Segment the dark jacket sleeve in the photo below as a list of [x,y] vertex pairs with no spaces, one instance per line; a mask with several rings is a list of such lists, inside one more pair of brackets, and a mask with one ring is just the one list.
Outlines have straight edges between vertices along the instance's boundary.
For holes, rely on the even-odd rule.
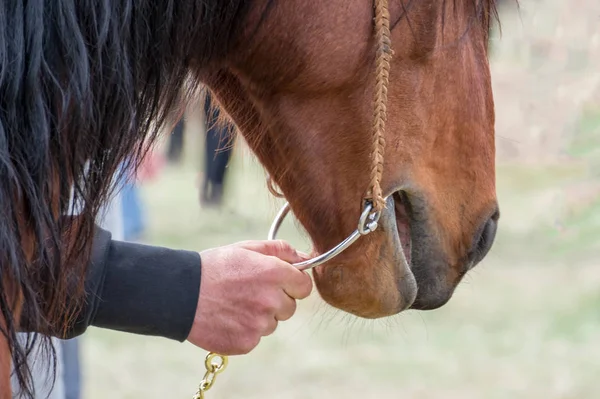
[[89,326],[97,327],[144,335],[164,337],[182,342],[187,338],[193,322],[199,294],[201,273],[201,261],[199,253],[112,240],[109,231],[97,228],[95,236],[91,261],[89,265],[85,283],[86,297],[86,304],[78,319],[65,338],[71,338],[84,333]]

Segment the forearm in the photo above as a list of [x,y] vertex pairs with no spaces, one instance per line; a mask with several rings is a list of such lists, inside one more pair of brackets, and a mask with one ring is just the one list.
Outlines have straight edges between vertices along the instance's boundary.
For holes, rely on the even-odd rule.
[[86,304],[78,320],[68,334],[67,339],[81,334],[90,326],[144,335],[159,336],[181,341],[186,339],[192,325],[199,295],[201,271],[201,261],[199,253],[124,242],[114,241],[106,230],[98,229],[95,238],[93,253],[85,283],[86,291]]

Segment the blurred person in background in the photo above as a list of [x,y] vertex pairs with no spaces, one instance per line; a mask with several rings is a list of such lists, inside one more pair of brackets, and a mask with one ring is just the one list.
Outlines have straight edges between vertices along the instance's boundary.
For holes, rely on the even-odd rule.
[[221,207],[223,200],[223,195],[225,178],[227,171],[227,167],[230,160],[233,149],[234,131],[234,126],[228,122],[224,121],[219,121],[220,113],[218,107],[214,106],[214,101],[209,93],[207,92],[204,108],[206,137],[205,140],[204,175],[203,182],[200,193],[200,202],[203,207]]
[[[52,375],[53,365],[47,363],[42,351],[46,349],[41,346],[38,338],[32,348],[27,360],[30,366],[32,381],[36,393],[36,397],[50,399],[67,399],[65,392],[64,369],[64,357],[62,351],[61,339],[52,337],[51,343],[56,354],[55,374],[56,378],[52,386]],[[11,382],[13,393],[13,398],[20,397],[17,395],[18,382],[13,372],[11,378]],[[17,339],[24,345],[32,336],[28,333],[17,333]]]
[[123,223],[123,240],[131,242],[138,242],[142,240],[146,229],[146,214],[142,197],[141,198],[139,185],[153,180],[158,176],[164,165],[164,158],[160,152],[153,151],[148,154],[140,167],[136,176],[125,176],[122,182],[121,197],[121,204]]
[[181,162],[183,151],[184,137],[185,119],[186,118],[182,117],[177,124],[169,137],[167,149],[166,153],[166,157],[169,164],[178,164]]
[[[200,186],[200,202],[203,207],[220,207],[223,202],[224,185],[227,167],[232,155],[234,135],[234,126],[224,120],[220,120],[220,111],[216,105],[210,93],[207,90],[203,108],[205,137],[204,144],[204,161],[203,168],[204,172]],[[181,118],[170,135],[166,153],[167,161],[171,164],[179,164],[182,158],[184,143],[185,118]]]

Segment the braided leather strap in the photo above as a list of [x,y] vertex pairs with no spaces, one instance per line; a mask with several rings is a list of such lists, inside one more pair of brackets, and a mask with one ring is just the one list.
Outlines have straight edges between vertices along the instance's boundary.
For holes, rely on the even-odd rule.
[[381,211],[385,205],[385,201],[380,184],[383,172],[383,168],[385,145],[385,126],[387,118],[387,101],[390,65],[392,54],[391,45],[388,0],[374,0],[375,14],[375,36],[377,41],[376,60],[376,69],[375,73],[376,81],[374,96],[374,110],[372,132],[372,146],[370,184],[366,199],[372,202],[375,211]]

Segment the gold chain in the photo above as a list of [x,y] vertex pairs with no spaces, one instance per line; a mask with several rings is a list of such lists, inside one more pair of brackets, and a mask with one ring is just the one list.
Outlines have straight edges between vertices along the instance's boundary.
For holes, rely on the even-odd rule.
[[204,399],[204,392],[208,391],[213,385],[215,381],[218,374],[224,371],[227,366],[229,357],[210,352],[205,359],[205,364],[206,372],[202,380],[199,385],[198,391],[196,393],[193,397],[193,399]]

